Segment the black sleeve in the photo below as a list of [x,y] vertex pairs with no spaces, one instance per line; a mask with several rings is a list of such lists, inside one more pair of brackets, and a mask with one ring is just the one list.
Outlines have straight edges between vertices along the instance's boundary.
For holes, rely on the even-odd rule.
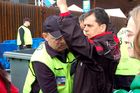
[[87,39],[87,38],[83,33],[78,23],[78,18],[71,15],[66,17],[61,17],[59,21],[58,20],[59,26],[64,37],[69,47],[72,51],[77,52],[77,54],[80,54],[85,56],[89,58],[93,58],[94,52],[93,52],[95,49],[94,44],[90,44]]
[[37,78],[37,80],[41,89],[43,92],[44,93],[59,93],[57,91],[57,87],[55,78],[54,74],[45,64],[38,62],[33,62],[33,67],[35,74]]
[[20,39],[21,41],[21,45],[25,45],[24,36],[24,29],[21,27],[19,30]]

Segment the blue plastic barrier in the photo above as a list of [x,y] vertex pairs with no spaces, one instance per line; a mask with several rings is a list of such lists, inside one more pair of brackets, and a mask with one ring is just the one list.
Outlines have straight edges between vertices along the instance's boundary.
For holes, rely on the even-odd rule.
[[17,44],[17,41],[15,40],[6,40],[4,41],[3,42],[3,43],[10,44]]
[[0,58],[3,57],[3,53],[6,51],[10,51],[17,50],[17,45],[15,44],[2,43],[0,43]]
[[10,68],[10,64],[4,56],[3,57],[4,52],[8,51],[12,51],[17,50],[17,45],[15,44],[1,43],[0,44],[0,61],[3,66],[5,69],[9,69]]
[[10,63],[9,63],[7,58],[5,57],[1,58],[0,57],[0,62],[5,69],[10,69]]
[[33,38],[33,43],[32,48],[34,49],[38,47],[40,43],[44,41],[44,39],[42,38]]
[[[33,38],[33,43],[32,48],[34,49],[38,47],[40,43],[44,41],[44,39],[42,38]],[[16,40],[6,40],[4,41],[3,42],[3,43],[8,44],[15,44],[16,46],[17,42]]]
[[[10,64],[6,58],[4,57],[3,56],[4,52],[9,51],[13,51],[18,49],[17,42],[16,40],[6,40],[4,41],[2,42],[4,43],[0,43],[0,61],[4,67],[4,68],[9,69],[10,68]],[[44,39],[42,38],[33,38],[33,43],[32,48],[34,49],[38,47],[40,43],[44,41]]]

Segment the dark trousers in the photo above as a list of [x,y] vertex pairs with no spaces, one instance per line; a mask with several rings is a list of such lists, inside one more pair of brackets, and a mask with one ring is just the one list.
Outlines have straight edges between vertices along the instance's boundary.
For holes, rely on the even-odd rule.
[[32,45],[28,45],[24,46],[23,45],[19,45],[19,50],[30,48],[32,48]]
[[124,89],[128,91],[130,90],[130,86],[135,76],[136,75],[116,75],[115,78],[115,89]]

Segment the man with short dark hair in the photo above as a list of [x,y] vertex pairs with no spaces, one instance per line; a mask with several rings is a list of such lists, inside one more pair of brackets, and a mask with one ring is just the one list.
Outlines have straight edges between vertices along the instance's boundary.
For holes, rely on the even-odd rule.
[[81,14],[79,17],[79,23],[82,30],[84,29],[84,14]]
[[[60,13],[61,18],[59,20],[59,26],[61,30],[60,31],[62,32],[67,44],[68,45],[70,50],[77,55],[78,63],[76,69],[74,81],[74,89],[73,93],[112,93],[113,91],[113,82],[116,68],[118,64],[120,58],[119,41],[117,37],[111,32],[107,31],[109,22],[109,18],[107,14],[104,10],[103,8],[95,8],[86,13],[85,12],[84,21],[84,27],[83,31],[85,31],[84,35],[78,23],[78,18],[72,15],[68,10],[66,0],[57,0],[57,6],[59,7],[61,14]],[[87,37],[84,36],[86,35]]]
[[17,39],[17,46],[18,44],[20,51],[21,49],[32,48],[32,35],[30,29],[28,28],[30,25],[31,19],[29,18],[24,18],[23,21],[23,25],[18,28]]

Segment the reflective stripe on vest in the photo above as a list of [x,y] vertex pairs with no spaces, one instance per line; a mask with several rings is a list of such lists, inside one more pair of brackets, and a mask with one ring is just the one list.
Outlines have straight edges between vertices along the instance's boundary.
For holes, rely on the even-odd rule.
[[[60,60],[55,57],[51,58],[53,57],[50,57],[46,51],[45,45],[43,42],[37,49],[34,53],[31,58],[31,62],[37,61],[41,62],[45,64],[51,69],[54,74],[56,78],[58,92],[61,93],[72,93],[73,83],[73,76],[70,76],[70,71],[71,65],[73,61],[75,58],[72,53],[69,52],[67,58],[68,56],[66,63],[62,63]],[[33,73],[32,73],[29,71],[27,76],[24,88],[26,91],[23,93],[29,93],[30,89],[31,90],[30,86],[33,82],[35,79],[34,75],[33,77],[34,72],[32,68],[32,64],[30,64],[31,69]]]

